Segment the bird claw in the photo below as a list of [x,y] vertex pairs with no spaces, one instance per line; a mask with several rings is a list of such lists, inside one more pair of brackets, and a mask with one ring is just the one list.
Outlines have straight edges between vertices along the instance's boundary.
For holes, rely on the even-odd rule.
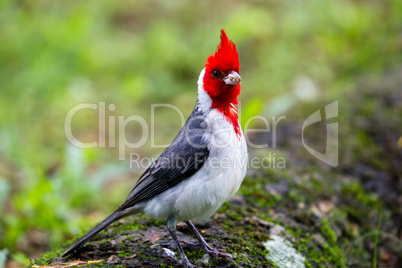
[[233,261],[232,257],[228,254],[224,253],[226,251],[219,249],[217,249],[213,248],[207,244],[197,243],[199,244],[188,242],[186,244],[187,247],[192,248],[200,248],[203,250],[212,257],[215,258],[224,258],[228,260],[229,261],[233,262]]
[[204,249],[209,255],[215,258],[224,258],[230,261],[233,261],[231,256],[230,255],[223,252],[223,250],[218,250],[207,245]]
[[215,258],[223,258],[231,262],[233,262],[233,261],[232,257],[228,254],[225,253],[225,251],[221,249],[217,249],[213,248],[207,244],[197,243],[195,243],[187,241],[180,241],[181,243],[185,244],[185,246],[192,249],[199,248],[203,250],[212,257]]
[[226,251],[219,249],[217,249],[213,248],[207,244],[197,243],[199,244],[186,241],[183,243],[189,248],[200,248],[210,255],[211,257],[218,258],[224,258],[230,261],[233,261],[231,256],[229,254],[223,253]]
[[191,263],[190,262],[187,258],[183,259],[182,259],[178,262],[186,268],[199,268],[198,266],[194,265]]
[[185,247],[192,249],[201,248],[203,248],[201,244],[197,243],[195,243],[187,241],[182,240],[179,242],[185,245]]

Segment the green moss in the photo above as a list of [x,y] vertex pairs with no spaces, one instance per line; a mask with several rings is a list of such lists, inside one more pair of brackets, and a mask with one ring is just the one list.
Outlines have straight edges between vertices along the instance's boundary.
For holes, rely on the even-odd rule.
[[332,229],[327,219],[324,218],[322,221],[322,225],[320,228],[321,232],[325,237],[330,244],[333,245],[337,242],[337,237],[335,231],[333,230]]
[[[294,245],[296,249],[303,253],[307,258],[305,263],[306,267],[326,267],[330,266],[337,267],[341,268],[346,267],[346,259],[345,254],[340,247],[341,243],[339,243],[335,232],[331,226],[328,219],[322,218],[322,223],[319,227],[313,228],[308,232],[304,232],[298,227],[286,227],[287,232],[291,234],[295,237],[296,241]],[[324,243],[321,247],[314,238],[313,234],[320,234],[320,232],[325,240]]]
[[308,268],[313,268],[313,267],[307,259],[306,258],[304,265],[305,263],[305,267]]
[[[61,255],[64,250],[62,249],[64,248],[57,248],[57,249],[45,253],[41,255],[41,258],[37,260],[33,260],[32,263],[33,264],[40,266],[44,266],[52,264],[53,260]],[[30,267],[32,267],[32,265],[27,266]]]
[[257,177],[246,177],[243,182],[242,186],[239,191],[239,194],[245,197],[249,203],[258,208],[258,212],[263,214],[259,214],[259,217],[264,217],[264,211],[267,211],[278,203],[283,198],[279,195],[273,195],[267,192],[265,188],[265,184],[276,182],[280,180],[289,178],[289,175],[286,170],[274,169],[263,170],[267,173],[263,176]]
[[342,251],[342,250],[335,246],[332,246],[332,247],[327,244],[324,245],[324,251],[323,249],[325,259],[330,263],[336,267],[340,267],[341,268],[346,267],[346,259]]
[[325,260],[321,252],[317,250],[309,250],[308,253],[308,258],[314,263],[320,267],[324,266],[325,268]]
[[[267,230],[258,227],[252,224],[245,224],[233,226],[233,221],[231,226],[225,226],[230,233],[236,234],[230,241],[232,246],[225,249],[230,253],[235,253],[236,257],[233,259],[238,263],[247,263],[253,266],[263,265],[266,261],[265,257],[269,252],[262,244],[263,241],[267,241],[269,237]],[[262,260],[257,256],[264,256]]]
[[132,254],[129,252],[122,252],[124,253],[119,253],[118,255],[120,258],[127,257],[131,256]]
[[205,253],[206,252],[200,249],[195,249],[197,250],[186,250],[186,256],[190,259],[195,260],[199,259],[203,257]]
[[377,195],[373,194],[369,194],[365,192],[360,183],[356,182],[351,182],[351,183],[344,185],[343,186],[341,191],[343,195],[350,196],[357,200],[363,204],[372,207],[373,209],[380,210],[382,206],[382,205]]

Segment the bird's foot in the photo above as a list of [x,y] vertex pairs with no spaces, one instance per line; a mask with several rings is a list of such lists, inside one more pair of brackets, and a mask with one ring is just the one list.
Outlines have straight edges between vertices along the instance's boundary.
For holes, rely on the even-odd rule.
[[202,245],[198,244],[200,243],[195,243],[185,240],[180,240],[180,243],[183,244],[184,247],[192,249],[197,249],[202,248]]
[[224,258],[230,261],[232,261],[232,257],[228,254],[224,253],[224,250],[220,250],[213,248],[206,243],[205,244],[201,243],[194,243],[187,241],[180,241],[184,244],[189,248],[200,248],[206,252],[211,256],[215,258],[220,258],[218,257]]
[[202,245],[201,248],[206,251],[209,255],[215,258],[224,258],[230,261],[233,261],[231,256],[228,254],[224,253],[224,251],[213,248],[207,244],[206,245]]
[[198,268],[198,266],[196,266],[191,263],[190,262],[187,258],[180,260],[174,257],[167,257],[167,258],[180,265],[182,265],[186,268]]
[[186,268],[197,268],[199,267],[192,264],[187,260],[186,261],[182,261],[181,264]]

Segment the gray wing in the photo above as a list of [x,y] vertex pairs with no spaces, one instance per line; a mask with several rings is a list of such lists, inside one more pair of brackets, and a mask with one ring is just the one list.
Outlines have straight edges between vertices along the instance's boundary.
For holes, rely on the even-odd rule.
[[209,155],[209,151],[207,146],[209,141],[205,134],[208,126],[203,117],[201,112],[197,110],[197,104],[186,123],[171,144],[161,155],[145,172],[140,178],[130,193],[125,201],[117,210],[122,210],[130,207],[140,202],[153,197],[176,185],[182,181],[190,177],[202,167]]

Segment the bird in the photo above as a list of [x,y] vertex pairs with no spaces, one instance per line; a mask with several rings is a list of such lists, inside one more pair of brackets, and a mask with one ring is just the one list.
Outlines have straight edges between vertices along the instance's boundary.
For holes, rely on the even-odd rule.
[[239,104],[238,97],[241,90],[239,70],[240,66],[236,46],[227,36],[225,29],[220,30],[220,42],[215,52],[208,56],[205,64],[198,78],[198,96],[194,109],[180,131],[169,146],[162,153],[148,168],[138,180],[124,202],[110,215],[74,243],[63,253],[62,258],[74,253],[94,236],[113,222],[127,216],[143,212],[151,218],[166,220],[167,229],[175,243],[180,255],[180,263],[185,267],[195,267],[188,259],[177,237],[176,226],[178,222],[184,222],[197,239],[201,248],[214,257],[226,257],[230,259],[229,255],[208,245],[193,223],[203,222],[210,217],[227,201],[237,192],[246,174],[248,158],[246,139],[238,121],[238,112],[235,106]]

